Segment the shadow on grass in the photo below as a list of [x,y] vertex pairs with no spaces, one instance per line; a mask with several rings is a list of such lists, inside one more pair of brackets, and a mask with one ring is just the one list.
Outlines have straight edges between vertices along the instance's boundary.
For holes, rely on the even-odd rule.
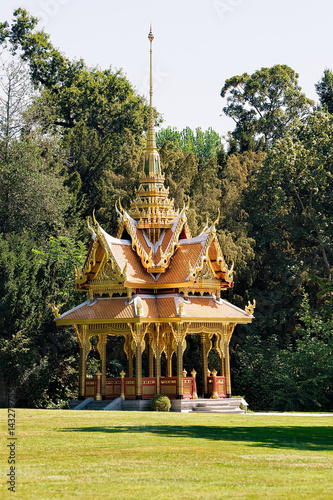
[[157,425],[154,426],[146,425],[140,426],[109,426],[83,427],[64,429],[63,432],[104,433],[118,434],[121,433],[127,433],[131,434],[136,433],[150,433],[171,438],[188,438],[203,439],[217,441],[237,441],[246,443],[250,446],[260,446],[274,448],[291,448],[301,450],[326,451],[333,451],[333,427],[307,427],[289,426],[243,427],[239,426],[233,427],[223,427],[190,425],[185,427],[181,426]]

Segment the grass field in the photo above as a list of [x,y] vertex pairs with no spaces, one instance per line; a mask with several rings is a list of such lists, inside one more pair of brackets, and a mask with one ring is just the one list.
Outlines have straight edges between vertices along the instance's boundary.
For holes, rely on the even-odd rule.
[[2,424],[1,469],[1,487],[0,498],[31,499],[96,498],[117,499],[208,499],[241,498],[262,499],[333,499],[333,417],[314,417],[243,415],[223,415],[138,412],[105,412],[58,410],[36,410],[16,409],[16,493],[8,492],[6,483],[9,466],[6,461],[9,455],[7,421],[7,410],[0,410]]

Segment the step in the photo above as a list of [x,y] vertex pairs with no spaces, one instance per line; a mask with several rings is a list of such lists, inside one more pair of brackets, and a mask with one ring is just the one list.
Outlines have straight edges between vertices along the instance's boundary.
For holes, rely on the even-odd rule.
[[228,408],[222,409],[223,408],[219,409],[212,410],[208,409],[203,409],[199,412],[195,409],[192,410],[192,412],[203,413],[209,413],[228,414],[244,414],[246,413],[245,410],[242,410],[238,408],[232,408],[226,409]]
[[151,409],[151,400],[126,400],[122,402],[122,410],[125,411],[150,411]]
[[77,400],[70,400],[72,401],[68,401],[68,405],[71,410],[72,410],[79,404],[80,404],[81,401]]
[[193,407],[192,411],[199,412],[224,412],[233,411],[240,412],[245,410],[240,409],[242,408],[231,406],[217,406],[213,407]]
[[93,401],[88,404],[85,409],[91,411],[103,410],[105,406],[109,405],[109,401],[105,400],[102,401]]

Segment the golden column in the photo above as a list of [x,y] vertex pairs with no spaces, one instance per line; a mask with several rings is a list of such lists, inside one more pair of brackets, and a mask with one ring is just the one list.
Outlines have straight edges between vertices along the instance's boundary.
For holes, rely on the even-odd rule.
[[225,373],[226,373],[225,368],[225,358],[223,352],[222,355],[220,357],[220,376],[226,377],[224,376],[226,376]]
[[79,344],[80,348],[79,359],[79,400],[85,399],[85,393],[86,373],[86,369],[87,357],[91,349],[90,338],[88,332],[88,327],[84,324],[81,331],[79,331]]
[[229,343],[227,340],[225,343],[225,360],[226,382],[226,386],[227,398],[230,398],[231,396],[231,385],[230,366],[229,347]]
[[173,330],[174,335],[177,343],[177,399],[183,399],[183,341],[184,341],[182,333],[182,323],[177,323],[176,327],[176,331]]
[[230,366],[230,362],[229,343],[235,326],[236,325],[231,323],[229,324],[223,324],[224,350],[225,362],[225,366],[226,386],[227,398],[231,398],[231,383]]
[[97,349],[99,353],[100,357],[101,369],[101,395],[103,400],[105,399],[106,389],[106,351],[107,339],[107,335],[99,334],[98,337]]
[[129,354],[128,361],[128,376],[129,378],[133,378],[133,357],[134,355],[131,349]]
[[142,324],[136,324],[134,329],[133,335],[136,345],[136,400],[142,400],[142,352],[144,349],[144,341],[142,333]]
[[154,377],[154,354],[151,343],[152,343],[153,336],[152,333],[149,333],[148,336],[148,352],[149,370],[149,377],[152,378]]
[[156,347],[155,350],[155,362],[156,380],[157,386],[156,391],[157,395],[160,394],[160,389],[161,369],[161,350],[160,346],[161,342],[160,335],[160,325],[156,323],[155,328]]
[[173,335],[171,332],[167,332],[166,334],[165,332],[165,345],[166,365],[166,377],[172,377],[172,356],[174,351],[173,344]]

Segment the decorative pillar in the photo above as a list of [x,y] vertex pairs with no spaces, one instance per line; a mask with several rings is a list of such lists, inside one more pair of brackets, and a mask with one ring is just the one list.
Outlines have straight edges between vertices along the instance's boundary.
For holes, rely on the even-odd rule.
[[171,333],[165,333],[165,349],[164,349],[166,357],[166,377],[172,377],[172,356],[174,351],[173,342],[173,334]]
[[142,353],[145,347],[145,344],[142,325],[137,323],[132,330],[132,334],[136,345],[136,400],[142,400]]
[[125,375],[126,375],[124,371],[123,370],[120,372],[121,380],[121,393],[120,397],[124,400],[125,400],[125,383],[124,379]]
[[220,357],[220,375],[224,377],[225,377],[225,359],[223,353],[222,354]]
[[212,396],[210,396],[214,399],[218,399],[219,398],[217,390],[217,382],[216,378],[217,372],[215,369],[211,372],[213,378],[212,385]]
[[80,400],[84,400],[85,396],[85,383],[86,373],[85,350],[83,346],[84,345],[80,345],[79,350],[79,394],[78,399]]
[[96,401],[98,401],[102,400],[101,391],[101,380],[102,374],[100,370],[101,369],[98,369],[97,374],[97,384],[96,397]]
[[177,399],[183,399],[183,372],[182,345],[181,341],[178,341],[177,344]]
[[155,349],[155,360],[156,382],[157,385],[156,390],[156,394],[159,395],[160,393],[161,368],[161,351],[160,346],[161,348],[160,329],[160,325],[156,323],[155,328],[155,343],[154,341]]
[[87,357],[91,349],[90,338],[87,329],[87,325],[82,325],[82,331],[77,330],[77,335],[78,337],[80,350],[79,355],[79,400],[84,400],[85,398],[86,369]]
[[174,336],[176,337],[177,347],[177,399],[183,399],[183,343],[185,340],[185,335],[182,334],[182,324],[177,322],[176,329],[176,333],[173,329]]
[[216,338],[215,343],[215,348],[219,355],[220,359],[220,375],[224,377],[225,377],[225,340],[227,337],[225,330],[225,329],[222,324],[222,331],[216,332],[215,335]]
[[226,386],[227,398],[231,398],[231,385],[230,366],[229,347],[229,343],[227,340],[225,343],[225,370],[226,382]]
[[232,334],[235,327],[235,323],[231,323],[223,325],[224,329],[224,333],[225,345],[224,349],[225,359],[225,366],[226,386],[227,398],[231,398],[231,385],[230,364],[230,360],[229,345]]
[[142,397],[142,359],[141,342],[139,341],[136,346],[136,399],[141,401]]
[[172,354],[174,353],[171,353],[166,359],[166,377],[172,377]]
[[107,336],[105,335],[99,334],[98,337],[97,349],[99,353],[100,357],[101,367],[101,395],[103,400],[105,400],[106,388],[106,354]]
[[133,352],[131,351],[127,361],[128,361],[128,374],[129,378],[133,378]]
[[194,399],[198,399],[197,390],[196,379],[196,375],[197,373],[193,367],[193,371],[192,369],[191,374],[193,378],[193,391],[192,398]]

